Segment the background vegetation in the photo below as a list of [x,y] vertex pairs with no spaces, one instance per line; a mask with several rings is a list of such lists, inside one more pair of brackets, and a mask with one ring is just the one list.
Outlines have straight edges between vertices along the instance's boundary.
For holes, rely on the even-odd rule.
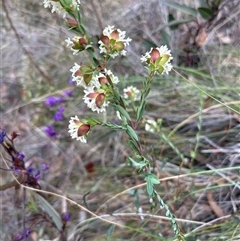
[[[144,131],[144,124],[139,133],[147,151],[151,154],[156,173],[160,179],[161,183],[158,188],[160,195],[170,207],[188,241],[240,240],[240,194],[239,169],[240,91],[240,48],[240,9],[238,0],[209,1],[209,6],[213,7],[208,17],[201,13],[194,17],[188,8],[184,9],[159,0],[141,1],[128,0],[122,1],[91,1],[82,1],[82,13],[86,28],[96,42],[105,26],[114,25],[127,32],[127,36],[133,39],[127,58],[117,58],[112,64],[112,70],[121,77],[120,89],[132,85],[140,88],[145,71],[139,60],[141,55],[156,45],[168,44],[174,56],[174,70],[167,76],[156,78],[147,102],[145,117],[154,119],[163,118],[162,130],[164,134],[160,139],[157,135]],[[143,187],[144,181],[127,165],[126,158],[131,154],[124,134],[100,128],[89,136],[87,145],[71,140],[67,132],[68,121],[71,116],[77,115],[81,117],[92,115],[81,100],[78,89],[68,84],[71,75],[69,70],[76,62],[87,61],[88,56],[73,56],[63,40],[72,35],[65,26],[64,19],[44,8],[40,1],[19,1],[13,0],[1,5],[1,76],[0,80],[1,110],[1,126],[10,134],[13,130],[20,134],[15,143],[17,149],[25,154],[26,165],[39,169],[43,162],[51,167],[44,175],[40,182],[42,189],[65,196],[84,206],[97,215],[122,225],[113,231],[111,224],[98,218],[94,218],[87,212],[61,198],[46,193],[45,199],[60,213],[68,212],[72,218],[67,224],[67,237],[77,230],[74,240],[172,240],[173,234],[170,221],[166,219],[164,211],[158,208],[150,210],[149,201]],[[23,229],[23,225],[31,227],[31,235],[25,240],[53,240],[59,233],[47,222],[34,225],[34,209],[38,205],[27,190],[25,198],[22,188],[11,188],[1,193],[1,240],[12,240]],[[64,96],[64,90],[73,90],[73,94],[65,102],[64,120],[57,122],[53,120],[54,110],[45,105],[46,98],[51,95]],[[50,124],[54,125],[58,134],[57,138],[50,138],[43,129]],[[180,0],[179,4],[197,9],[202,1]],[[1,184],[13,179],[11,173],[1,169]],[[115,113],[110,109],[107,115],[101,118],[116,119]],[[137,213],[137,207],[142,207],[145,218],[141,219]],[[4,157],[1,166],[5,166]]]

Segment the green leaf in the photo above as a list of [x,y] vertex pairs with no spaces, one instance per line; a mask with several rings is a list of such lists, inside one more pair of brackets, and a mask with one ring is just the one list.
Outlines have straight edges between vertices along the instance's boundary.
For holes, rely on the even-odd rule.
[[208,20],[213,16],[214,12],[212,9],[208,8],[200,7],[199,9],[198,7],[198,12],[199,12],[203,19]]
[[151,180],[152,184],[159,184],[160,182],[158,178],[155,174],[151,173],[149,173],[148,176],[149,179]]
[[60,2],[62,5],[63,6],[66,8],[69,8],[71,3],[73,2],[70,0],[60,0]]
[[128,120],[132,120],[131,119],[129,115],[123,107],[119,105],[116,105],[116,108],[120,113],[121,114]]
[[[173,15],[174,14],[169,14],[168,17],[168,22],[170,23],[175,21],[175,19]],[[172,25],[168,27],[172,30],[173,30],[177,29],[179,26],[179,24],[177,23],[176,24],[172,24]]]
[[108,122],[106,123],[102,123],[102,126],[106,126],[114,130],[126,130],[126,128],[122,126],[118,125],[114,123],[110,123]]
[[140,105],[137,110],[137,120],[140,120],[142,118],[145,108],[146,102],[144,99],[140,104]]
[[132,162],[133,166],[138,168],[141,169],[146,166],[146,163],[144,162],[137,162],[130,157],[127,158]]
[[153,191],[153,185],[151,181],[147,175],[145,178],[145,179],[147,182],[147,191],[150,197],[152,197],[153,193],[154,189]]
[[131,147],[136,154],[140,154],[136,144],[133,140],[129,140],[128,142]]
[[109,237],[113,234],[115,227],[116,226],[112,224],[112,226],[111,224],[106,233],[107,239],[108,241],[109,239]]
[[187,5],[182,5],[174,2],[170,2],[164,1],[165,4],[178,10],[182,12],[186,13],[190,15],[197,16],[197,12],[198,13],[196,9],[189,7],[185,6]]
[[137,133],[135,132],[131,126],[127,125],[126,128],[127,126],[127,132],[129,136],[133,139],[137,141],[139,140],[138,137]]
[[34,213],[39,213],[39,211],[35,201],[33,197],[34,196],[30,196],[30,198],[27,204],[27,208],[31,211],[36,212]]
[[75,14],[76,12],[76,19],[78,23],[78,28],[81,34],[84,35],[86,34],[86,32],[83,26],[82,27],[81,18],[80,11],[76,11]]
[[175,30],[170,27],[172,27],[175,28],[175,27],[185,23],[192,22],[194,19],[194,17],[190,17],[183,19],[173,20],[170,22],[169,23],[167,26],[171,28],[170,29],[173,30]]
[[162,30],[161,32],[162,38],[162,45],[168,45],[171,39],[171,37],[166,31]]
[[55,224],[59,231],[63,231],[62,230],[63,225],[62,220],[58,212],[41,196],[35,192],[31,192],[36,199],[41,203],[42,207],[45,211],[52,219],[52,220]]

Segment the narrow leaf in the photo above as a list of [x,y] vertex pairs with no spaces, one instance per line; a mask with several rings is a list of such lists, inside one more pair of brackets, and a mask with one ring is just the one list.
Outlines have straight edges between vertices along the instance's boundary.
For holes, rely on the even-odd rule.
[[148,177],[148,176],[145,178],[147,182],[147,191],[150,197],[153,195],[153,185],[151,181]]
[[63,225],[62,220],[58,212],[41,196],[35,192],[31,192],[36,199],[41,203],[42,207],[45,211],[52,219],[56,226],[59,230],[59,231],[63,231],[62,230]]
[[159,184],[160,182],[158,178],[155,174],[152,173],[151,172],[148,176],[152,183],[153,184]]
[[106,233],[107,239],[108,241],[109,239],[109,237],[113,234],[115,227],[116,226],[112,224],[112,226],[111,224]]
[[146,166],[146,163],[142,162],[137,162],[130,157],[127,158],[132,162],[133,166],[138,168],[141,169]]
[[212,9],[208,8],[200,7],[202,8],[198,8],[198,12],[199,12],[203,19],[208,20],[212,17],[214,13]]
[[120,113],[121,114],[128,120],[132,120],[131,119],[129,115],[123,107],[119,105],[116,105],[116,108]]
[[133,139],[137,141],[139,140],[138,137],[137,133],[135,132],[131,126],[127,125],[127,132],[129,136]]
[[129,142],[128,142],[131,147],[136,154],[140,154],[136,144],[133,140],[129,140]]
[[171,40],[171,36],[165,31],[163,30],[161,31],[162,39],[162,44],[164,45],[168,45]]
[[178,10],[182,12],[186,13],[190,15],[197,16],[197,12],[198,13],[196,9],[189,7],[188,7],[185,5],[179,4],[174,2],[170,2],[164,1],[165,4]]
[[146,103],[144,99],[144,102],[143,100],[137,110],[137,120],[140,120],[142,118],[145,108]]

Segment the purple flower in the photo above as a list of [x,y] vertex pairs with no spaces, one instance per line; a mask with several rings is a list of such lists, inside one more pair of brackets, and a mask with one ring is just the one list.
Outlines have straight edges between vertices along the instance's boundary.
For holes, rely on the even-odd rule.
[[23,239],[28,237],[30,234],[30,230],[26,229],[28,230],[24,230],[22,233],[17,235],[16,240],[21,241],[19,240],[23,240]]
[[73,90],[69,89],[62,92],[66,95],[66,96],[71,97],[73,92]]
[[38,170],[34,177],[37,182],[41,177],[41,172],[39,171]]
[[69,213],[63,213],[63,218],[66,222],[70,220],[70,216]]
[[65,101],[66,100],[62,97],[50,96],[46,99],[45,103],[48,107],[52,107]]
[[59,107],[59,108],[56,112],[54,116],[54,118],[56,121],[60,121],[63,120],[63,113],[65,109],[65,108],[66,107],[63,106]]
[[74,82],[71,77],[68,81],[69,85],[74,85]]
[[6,134],[5,130],[1,130],[0,133],[0,143],[3,143],[4,139],[6,135]]
[[49,169],[50,167],[48,164],[44,163],[42,163],[41,166],[42,170],[44,170],[44,171]]
[[45,127],[44,130],[46,134],[50,137],[56,138],[58,134],[57,134],[53,125],[49,125]]
[[25,158],[25,155],[22,153],[18,153],[18,157],[21,161],[22,160]]
[[28,174],[31,174],[29,175],[34,174],[32,173],[36,170],[33,168],[29,168],[28,170]]

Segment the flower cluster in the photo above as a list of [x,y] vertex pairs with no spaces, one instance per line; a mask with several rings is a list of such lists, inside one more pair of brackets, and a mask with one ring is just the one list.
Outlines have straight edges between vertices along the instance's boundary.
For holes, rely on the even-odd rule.
[[81,122],[77,116],[74,117],[71,117],[70,121],[69,122],[69,130],[68,132],[70,133],[71,137],[76,139],[77,140],[81,141],[82,143],[86,143],[86,137],[89,132],[91,128],[90,122],[89,124],[87,120],[81,120]]
[[[59,0],[44,0],[43,4],[45,8],[51,8],[51,12],[53,13],[56,12],[58,14],[63,16],[63,18],[65,18],[67,14],[65,8],[75,8],[79,10],[80,0],[75,0],[62,2]],[[66,5],[63,5],[64,4]]]
[[[119,80],[118,77],[113,74],[110,70],[105,69],[97,74],[88,74],[87,76],[81,71],[81,67],[86,70],[86,66],[80,66],[75,63],[75,66],[71,70],[73,78],[73,81],[76,81],[78,85],[82,86],[84,89],[84,95],[83,99],[87,106],[93,111],[98,113],[105,112],[106,108],[109,104],[109,100],[112,98],[113,94],[112,89],[112,85],[118,84]],[[80,121],[77,116],[71,118],[69,125],[69,132],[71,137],[81,141],[85,143],[86,141],[85,137],[88,133],[90,131],[90,127],[87,122]],[[88,128],[86,128],[88,124]]]
[[[99,41],[99,46],[100,52],[103,56],[103,63],[95,61],[96,66],[75,63],[73,67],[69,70],[72,74],[72,79],[78,86],[82,86],[84,89],[84,95],[83,99],[87,106],[93,111],[98,113],[105,112],[107,106],[116,98],[119,102],[119,96],[116,97],[115,86],[119,81],[118,77],[114,75],[111,71],[105,68],[106,62],[110,57],[114,58],[119,55],[126,55],[126,51],[125,49],[131,41],[131,39],[126,37],[126,32],[116,28],[113,26],[108,26],[103,30],[103,34]],[[166,46],[162,46],[159,48],[153,48],[148,52],[141,59],[142,62],[146,62],[150,70],[153,74],[157,73],[161,74],[166,73],[168,74],[172,67],[169,61],[172,59],[170,51]],[[92,124],[87,119],[79,120],[78,115],[70,118],[68,129],[71,137],[80,141],[86,144],[86,137],[96,123]],[[87,44],[91,44],[89,39],[85,36],[75,36],[74,38],[66,40],[68,46],[70,46],[74,54],[76,54],[84,49]],[[135,86],[129,86],[123,90],[124,92],[124,98],[129,101],[139,101],[141,98],[141,93]],[[69,25],[76,26],[76,22],[68,20]]]
[[171,63],[170,62],[173,58],[171,54],[170,49],[169,51],[166,45],[165,46],[157,47],[158,48],[153,48],[143,56],[141,58],[141,62],[145,62],[148,66],[151,73],[152,72],[154,74],[162,74],[166,73],[167,74],[171,71],[172,67]]
[[67,47],[70,47],[73,52],[73,55],[77,55],[80,52],[84,50],[86,46],[91,44],[91,40],[85,36],[76,36],[72,38],[73,39],[68,38],[64,41],[67,43]]
[[99,43],[100,53],[102,53],[114,58],[119,55],[123,55],[124,56],[126,55],[126,51],[124,48],[129,45],[129,43],[133,40],[129,38],[129,37],[125,39],[126,32],[119,29],[115,29],[115,27],[113,26],[108,26],[103,30],[103,34],[98,43]]
[[124,92],[124,98],[131,101],[135,101],[140,100],[141,94],[139,90],[135,87],[134,86],[130,86],[128,87],[123,90]]

